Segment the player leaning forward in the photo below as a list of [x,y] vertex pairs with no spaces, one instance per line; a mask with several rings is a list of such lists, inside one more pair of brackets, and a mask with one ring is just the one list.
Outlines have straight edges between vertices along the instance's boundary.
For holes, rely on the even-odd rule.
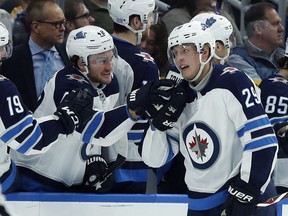
[[49,114],[58,104],[66,93],[74,89],[83,88],[89,89],[94,101],[93,106],[95,113],[91,121],[87,124],[82,133],[80,127],[77,131],[63,139],[59,140],[51,149],[44,154],[35,156],[24,156],[12,151],[11,155],[23,176],[22,184],[23,190],[38,191],[62,191],[71,190],[71,186],[78,186],[80,191],[95,191],[100,188],[90,177],[97,176],[106,172],[107,166],[104,159],[100,156],[101,152],[101,146],[109,146],[119,141],[125,148],[125,142],[127,145],[127,133],[135,123],[138,116],[125,105],[114,108],[119,96],[119,85],[115,76],[113,76],[113,60],[116,54],[112,37],[104,29],[94,26],[86,26],[81,28],[74,30],[68,36],[66,48],[73,65],[64,68],[55,74],[49,81],[45,87],[39,107],[35,110],[35,116],[43,116]]
[[[268,191],[267,197],[276,195],[274,186],[270,181],[272,171],[275,165],[276,154],[278,150],[277,141],[269,120],[262,107],[253,82],[243,73],[234,68],[218,64],[212,65],[211,60],[214,54],[215,42],[209,29],[202,28],[201,23],[195,20],[191,22],[175,28],[170,35],[168,45],[171,56],[185,80],[181,84],[187,94],[186,105],[174,127],[170,129],[166,124],[159,125],[158,120],[164,118],[165,114],[161,113],[161,118],[154,118],[155,124],[150,126],[145,137],[142,153],[143,161],[153,167],[160,167],[168,161],[172,154],[177,154],[179,150],[184,155],[186,171],[185,181],[188,188],[189,204],[189,216],[207,215],[220,216],[222,211],[226,208],[226,215],[249,216],[256,210],[256,203],[266,199],[265,195]],[[262,215],[273,215],[277,213],[273,212],[262,212]],[[171,119],[171,112],[166,118]],[[262,209],[255,213],[261,213]]]

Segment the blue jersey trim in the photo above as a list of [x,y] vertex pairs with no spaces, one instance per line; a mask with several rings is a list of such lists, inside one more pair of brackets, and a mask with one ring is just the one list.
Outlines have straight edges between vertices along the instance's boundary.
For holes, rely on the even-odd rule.
[[15,182],[17,170],[16,166],[13,161],[11,161],[11,165],[12,167],[11,172],[7,178],[2,182],[2,192],[5,193],[13,184]]
[[36,129],[31,137],[20,147],[17,151],[21,153],[25,153],[28,150],[34,145],[36,144],[39,139],[42,135],[42,132],[39,126],[37,126]]
[[228,194],[228,192],[229,191],[225,190],[224,191],[217,193],[205,198],[197,199],[193,199],[188,197],[188,208],[192,210],[204,210],[211,209],[219,205],[224,203],[227,198]]
[[82,140],[85,143],[90,143],[92,137],[93,137],[97,130],[99,126],[103,119],[104,114],[103,112],[99,112],[95,115],[94,115],[92,120],[89,124],[87,128],[84,133]]
[[11,139],[16,136],[25,129],[28,125],[32,124],[33,120],[33,119],[30,114],[26,119],[14,127],[12,128],[2,135],[1,140],[6,143]]
[[276,145],[278,141],[277,140],[275,136],[268,136],[270,137],[261,138],[263,139],[256,140],[248,144],[244,147],[244,151],[245,151],[257,148],[271,144],[275,143],[274,144]]
[[245,132],[249,131],[261,126],[268,125],[270,124],[270,119],[269,121],[268,117],[262,117],[264,118],[254,120],[254,121],[249,122],[246,124],[245,124],[243,128],[242,128],[237,132],[239,137],[242,137],[243,136]]

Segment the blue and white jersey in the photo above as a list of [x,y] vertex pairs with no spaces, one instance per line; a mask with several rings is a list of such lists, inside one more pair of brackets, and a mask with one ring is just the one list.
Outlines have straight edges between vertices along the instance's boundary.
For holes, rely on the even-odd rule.
[[52,112],[51,115],[36,119],[32,117],[32,113],[26,108],[14,83],[13,83],[8,79],[0,75],[0,92],[1,90],[0,99],[0,181],[2,185],[2,189],[4,193],[8,191],[14,183],[16,175],[16,167],[7,152],[7,146],[21,154],[31,155],[45,153],[59,139],[66,137],[64,128],[62,124]]
[[[127,156],[125,163],[118,169],[114,173],[114,178],[116,183],[122,183],[129,182],[132,184],[127,186],[125,190],[121,184],[121,192],[131,193],[145,193],[146,189],[146,185],[148,178],[148,167],[144,162],[143,164],[142,158],[139,152],[139,144],[142,140],[148,127],[148,123],[145,119],[136,123],[128,134],[128,140],[129,142]],[[131,67],[133,71],[134,75],[134,80],[132,90],[138,89],[143,85],[150,81],[159,80],[159,71],[157,66],[153,58],[146,52],[140,48],[128,42],[118,38],[113,37],[114,43],[117,48],[118,53],[120,57],[126,61]],[[115,160],[117,155],[116,153],[115,146],[112,146],[105,150],[110,162]],[[119,190],[112,191],[113,192],[120,192]],[[122,85],[121,81],[119,85]]]
[[[272,125],[284,121],[288,121],[288,81],[280,74],[276,73],[263,80],[259,86],[261,90],[261,100],[265,111],[270,119]],[[275,186],[285,187],[288,188],[288,175],[287,168],[288,158],[282,152],[281,147],[280,149],[275,169]]]
[[261,100],[264,107],[265,111],[270,119],[272,125],[279,122],[286,121],[288,120],[288,81],[280,74],[276,74],[276,73],[263,80],[259,86],[261,90]]
[[151,55],[146,52],[137,46],[134,45],[128,42],[118,38],[114,37],[113,38],[114,43],[117,48],[118,53],[120,57],[130,64],[134,73],[134,81],[133,85],[132,90],[134,90],[140,87],[145,84],[149,81],[158,80],[159,78],[159,71],[157,66],[154,60],[151,56]]
[[36,119],[32,117],[32,113],[26,108],[14,83],[13,83],[8,79],[0,75],[0,87],[1,91],[0,100],[0,141],[3,145],[4,142],[6,145],[22,154],[38,154],[47,151],[58,138],[59,136],[66,137],[64,129],[61,122],[57,120],[59,118],[53,115],[56,110],[56,106],[51,114],[44,117]]
[[234,177],[238,176],[244,181],[253,185],[264,192],[270,180],[270,176],[275,165],[276,155],[278,149],[277,142],[273,129],[267,116],[261,104],[260,98],[257,93],[255,84],[243,73],[234,68],[221,65],[214,65],[212,69],[196,88],[186,81],[181,81],[188,95],[186,107],[177,122],[175,127],[165,132],[160,131],[151,127],[148,130],[143,143],[142,155],[144,162],[153,167],[159,167],[166,163],[180,150],[185,159],[184,163],[186,168],[185,181],[189,190],[189,197],[194,200],[189,205],[189,209],[200,210],[212,208],[223,203],[227,196],[227,190],[229,183]]
[[[86,160],[89,155],[97,154],[101,154],[101,146],[109,146],[115,143],[123,137],[127,137],[127,133],[135,123],[128,115],[126,106],[125,105],[114,108],[118,99],[119,91],[118,80],[114,77],[109,85],[101,85],[96,87],[86,78],[84,74],[79,71],[76,68],[72,67],[66,67],[58,72],[53,77],[46,85],[42,97],[39,101],[39,104],[34,114],[35,118],[50,114],[60,102],[66,93],[79,88],[88,88],[94,97],[93,108],[95,112],[94,116],[88,123],[85,128],[81,128],[65,138],[61,139],[44,154],[37,156],[25,156],[21,155],[16,152],[11,152],[11,156],[18,167],[22,167],[31,170],[39,176],[37,180],[46,185],[50,182],[62,184],[65,187],[82,183],[86,165]],[[58,192],[63,187],[50,189]],[[42,190],[39,188],[35,187],[30,190]]]

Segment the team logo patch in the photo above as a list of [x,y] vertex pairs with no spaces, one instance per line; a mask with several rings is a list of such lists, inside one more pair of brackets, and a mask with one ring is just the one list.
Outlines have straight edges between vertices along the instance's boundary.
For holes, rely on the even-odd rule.
[[213,17],[209,17],[211,18],[206,19],[205,23],[201,23],[202,28],[204,31],[208,28],[210,28],[216,21],[217,20]]
[[67,80],[75,80],[81,83],[85,83],[84,82],[89,84],[89,82],[88,81],[84,79],[85,78],[81,76],[76,74],[69,74],[65,76],[69,79]]
[[185,145],[190,157],[192,163],[195,168],[200,169],[206,169],[212,166],[218,157],[219,153],[219,148],[220,148],[218,136],[216,134],[211,128],[202,122],[197,122],[199,123],[194,123],[190,125],[184,130],[183,134],[183,138]]
[[225,69],[224,67],[223,73],[220,75],[223,75],[227,73],[232,73],[230,74],[237,72],[235,71],[240,71],[236,68],[232,67],[226,67]]
[[135,53],[135,55],[142,57],[144,62],[149,62],[149,61],[153,63],[154,63],[154,58],[149,54],[145,52],[141,52],[139,53]]
[[287,84],[288,82],[284,77],[273,77],[275,78],[270,78],[267,80],[274,82],[281,82],[285,84]]

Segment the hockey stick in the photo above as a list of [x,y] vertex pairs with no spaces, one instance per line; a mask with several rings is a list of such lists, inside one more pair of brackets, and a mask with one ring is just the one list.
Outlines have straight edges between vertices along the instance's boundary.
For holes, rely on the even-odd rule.
[[286,193],[283,193],[277,196],[270,198],[264,202],[259,203],[258,202],[257,207],[265,207],[275,204],[284,199],[288,198],[288,192],[284,192]]
[[[264,208],[271,205],[275,204],[287,198],[288,198],[288,192],[284,192],[286,193],[283,193],[274,197],[268,199],[264,202],[261,202],[256,205],[259,208],[257,209],[261,208]],[[224,210],[221,215],[221,216],[225,216],[226,215],[225,208]]]
[[126,157],[125,157],[120,154],[118,154],[116,160],[110,165],[112,166],[109,166],[106,172],[99,177],[97,178],[99,179],[96,184],[95,186],[97,191],[100,187],[101,188],[102,183],[106,181],[106,180],[114,171],[115,170],[121,166],[126,160]]

